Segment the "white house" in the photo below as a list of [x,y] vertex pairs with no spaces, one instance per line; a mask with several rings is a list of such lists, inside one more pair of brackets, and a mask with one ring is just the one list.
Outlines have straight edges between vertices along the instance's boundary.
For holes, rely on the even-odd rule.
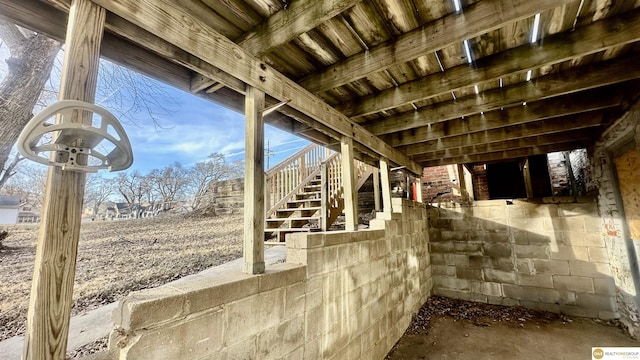
[[0,195],[0,224],[16,224],[18,219],[20,201],[19,197],[10,195]]

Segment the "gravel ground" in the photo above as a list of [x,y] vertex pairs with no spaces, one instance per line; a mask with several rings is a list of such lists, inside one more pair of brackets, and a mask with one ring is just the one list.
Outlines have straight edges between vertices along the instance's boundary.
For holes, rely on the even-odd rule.
[[[173,215],[145,219],[83,223],[77,259],[77,266],[74,290],[72,314],[76,315],[120,299],[132,291],[159,286],[170,281],[237,258],[242,257],[242,215],[228,215],[209,218],[198,218]],[[35,255],[38,229],[37,225],[16,225],[0,229],[9,231],[9,235],[1,244],[5,246],[0,250],[0,341],[24,333]]]

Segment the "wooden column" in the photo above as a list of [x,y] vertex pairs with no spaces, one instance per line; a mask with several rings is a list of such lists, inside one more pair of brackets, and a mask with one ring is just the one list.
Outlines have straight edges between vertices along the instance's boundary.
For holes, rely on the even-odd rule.
[[374,207],[376,212],[378,212],[381,210],[380,193],[380,174],[379,169],[375,168],[374,167],[373,174],[373,181],[374,203]]
[[344,204],[345,222],[345,231],[357,231],[358,224],[357,217],[357,189],[355,189],[354,155],[353,152],[353,140],[343,135],[341,139],[342,171]]
[[265,101],[265,93],[251,86],[247,86],[245,101],[245,169],[244,192],[244,241],[243,254],[244,264],[243,269],[246,274],[259,274],[265,272],[264,251],[264,225],[265,221],[264,198],[264,123],[261,111],[264,107]]
[[468,194],[466,179],[464,169],[464,165],[462,164],[457,164],[458,178],[462,203],[468,203],[469,201],[469,192]]
[[526,190],[528,200],[534,197],[532,184],[531,177],[529,159],[527,158],[524,162],[523,169],[523,173]]
[[[85,174],[80,172],[64,171],[59,167],[50,167],[48,172],[41,224],[38,239],[25,337],[23,358],[31,360],[54,359],[64,359],[67,345],[81,218],[85,181]],[[73,0],[70,8],[60,86],[59,99],[70,99],[94,103],[96,89],[100,49],[106,12],[100,7],[87,0]],[[73,121],[91,123],[91,118],[85,113],[78,112]]]
[[380,166],[381,182],[383,202],[383,212],[387,213],[391,213],[392,211],[391,188],[390,181],[389,167],[387,158],[380,158]]

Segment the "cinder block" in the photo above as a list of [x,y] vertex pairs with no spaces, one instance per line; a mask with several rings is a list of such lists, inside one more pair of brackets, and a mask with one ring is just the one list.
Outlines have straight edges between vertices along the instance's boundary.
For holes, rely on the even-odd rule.
[[455,266],[443,265],[433,265],[432,270],[434,275],[442,275],[446,276],[455,277],[456,275],[456,268]]
[[453,253],[454,251],[454,246],[453,242],[437,242],[429,244],[430,252],[433,253]]
[[484,273],[484,279],[489,282],[493,282],[509,284],[516,284],[516,273],[512,271],[504,271],[492,269],[483,269]]
[[521,245],[515,244],[515,253],[518,258],[546,259],[549,259],[549,245]]
[[461,253],[469,255],[481,255],[482,253],[482,245],[478,243],[460,242],[454,242],[454,251],[457,253]]
[[600,311],[610,311],[612,312],[616,310],[616,306],[615,297],[595,294],[591,294],[577,293],[576,305],[584,308],[593,309]]
[[516,299],[523,301],[541,302],[550,303],[557,303],[560,299],[560,295],[559,291],[552,289],[547,289],[517,285],[503,284],[503,290],[505,297]]
[[302,249],[309,249],[316,248],[324,246],[324,233],[292,233],[287,235],[286,240],[287,247]]
[[501,232],[494,231],[488,232],[490,231],[473,231],[468,233],[468,240],[474,242],[499,243],[510,243],[510,236],[508,231],[499,231]]
[[494,269],[504,271],[511,272],[515,271],[514,257],[501,257],[499,258],[492,258],[491,261],[493,270]]
[[513,228],[535,233],[542,233],[549,230],[554,230],[552,229],[548,229],[548,225],[544,225],[546,223],[550,224],[550,220],[547,218],[509,218],[509,225]]
[[531,275],[535,274],[535,268],[533,264],[533,259],[516,259],[516,270],[518,273]]
[[473,281],[470,284],[470,289],[472,293],[479,293],[484,295],[491,296],[495,297],[503,295],[502,289],[502,285],[498,283]]
[[603,278],[593,278],[594,288],[596,294],[614,296],[616,292],[615,287],[615,283],[613,279],[608,277]]
[[546,230],[564,231],[571,232],[585,232],[585,217],[581,216],[575,217],[564,217],[552,218],[550,223],[547,223]]
[[569,262],[565,260],[549,260],[533,259],[534,268],[537,274],[563,275],[569,275]]
[[609,320],[618,319],[621,317],[620,313],[616,312],[606,311],[599,311],[598,314],[598,318],[604,320]]
[[469,291],[469,280],[461,279],[450,277],[433,275],[434,284],[436,287],[452,289],[462,291]]
[[552,276],[550,275],[540,274],[534,275],[530,275],[519,273],[517,276],[518,284],[525,286],[530,286],[544,288],[554,288]]
[[296,283],[300,283],[306,279],[306,270],[304,266],[293,264],[283,263],[285,264],[276,264],[266,269],[265,273],[257,276],[259,281],[258,288],[260,292],[265,292],[273,289],[285,287]]
[[611,272],[609,264],[603,263],[594,263],[583,261],[574,260],[576,261],[569,261],[570,271],[570,275],[581,276],[599,278],[604,278],[611,277]]
[[304,316],[302,314],[293,318],[289,321],[279,324],[274,327],[268,328],[260,332],[257,337],[257,358],[264,359],[279,359],[292,352],[303,345],[304,341],[304,337],[300,336],[304,330]]
[[512,256],[512,248],[511,244],[499,243],[482,243],[483,251],[484,255],[489,256],[493,258],[498,257],[508,257]]
[[588,247],[569,246],[552,244],[550,246],[550,258],[554,260],[580,260],[587,261],[589,260],[588,253]]
[[360,234],[354,234],[353,232],[343,231],[333,231],[331,232],[323,233],[324,237],[324,247],[346,244],[352,241],[352,237],[354,240],[358,238]]
[[305,312],[306,292],[306,284],[302,282],[285,288],[285,315],[287,319],[291,317]]
[[226,322],[227,326],[224,333],[224,344],[232,344],[245,339],[250,336],[256,335],[260,329],[276,326],[284,316],[284,301],[283,290],[274,290],[266,293],[261,293],[226,305],[225,309],[226,313]]
[[341,269],[355,264],[359,261],[360,251],[360,247],[363,246],[361,243],[355,243],[351,244],[346,244],[338,247],[337,252],[338,256],[337,263],[338,268]]
[[431,264],[434,265],[448,265],[445,260],[444,258],[444,254],[440,254],[430,253]]
[[601,233],[578,231],[567,231],[563,233],[563,241],[564,245],[570,246],[599,247],[605,247],[605,243]]
[[491,268],[493,265],[491,261],[491,258],[487,256],[474,255],[470,255],[469,258],[469,267],[476,268]]
[[183,354],[187,353],[197,358],[204,358],[212,356],[218,352],[223,346],[221,331],[224,323],[223,316],[223,310],[218,308],[209,311],[203,312],[193,317],[185,318],[152,330],[144,330],[135,332],[141,337],[129,343],[125,350],[128,358],[148,360],[164,358],[175,359],[181,358]]
[[609,263],[609,257],[606,248],[596,247],[589,247],[588,250],[589,256],[589,260],[592,262]]
[[457,277],[461,279],[472,280],[483,280],[483,276],[482,269],[477,268],[461,267],[456,267],[456,273]]
[[594,288],[593,279],[589,277],[571,276],[558,275],[554,275],[553,278],[554,288],[561,290],[573,291],[577,292],[588,293],[594,293]]
[[449,265],[462,266],[468,266],[469,264],[469,257],[468,255],[456,254],[444,254],[444,256],[445,264]]
[[596,318],[598,317],[598,310],[586,308],[580,306],[562,305],[559,312],[567,315],[579,317]]
[[433,294],[438,296],[449,297],[447,298],[466,300],[470,300],[470,293],[467,291],[462,291],[443,288],[440,288],[436,286],[433,290]]

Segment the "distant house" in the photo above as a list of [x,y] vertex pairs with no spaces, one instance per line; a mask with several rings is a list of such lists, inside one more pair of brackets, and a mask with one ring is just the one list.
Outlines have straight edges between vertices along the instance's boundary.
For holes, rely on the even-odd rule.
[[20,204],[20,200],[18,196],[6,195],[0,195],[0,224],[16,224],[18,221],[19,208]]

